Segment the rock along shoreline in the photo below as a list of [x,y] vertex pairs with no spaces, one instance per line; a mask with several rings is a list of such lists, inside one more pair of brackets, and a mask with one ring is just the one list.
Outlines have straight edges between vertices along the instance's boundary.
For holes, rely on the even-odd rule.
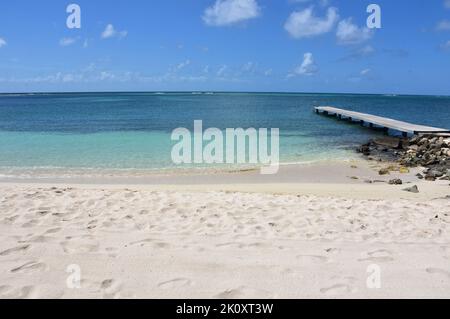
[[[425,134],[408,138],[386,137],[372,139],[367,143],[360,146],[357,151],[362,154],[369,160],[375,160],[381,162],[397,163],[401,168],[398,169],[406,171],[410,168],[415,167],[424,167],[423,174],[417,174],[418,179],[424,179],[428,181],[443,180],[450,180],[450,136],[443,136],[432,134]],[[389,174],[389,168],[384,168],[379,171],[380,176]]]

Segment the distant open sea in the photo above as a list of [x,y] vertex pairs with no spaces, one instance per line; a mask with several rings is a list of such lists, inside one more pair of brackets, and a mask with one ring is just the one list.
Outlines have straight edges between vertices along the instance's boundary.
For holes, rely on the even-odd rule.
[[450,97],[430,96],[409,96],[325,94],[252,93],[72,93],[50,94],[0,94],[0,174],[7,175],[23,171],[63,169],[101,171],[128,170],[161,170],[183,168],[187,166],[174,166],[171,160],[171,150],[174,143],[170,138],[172,130],[181,126],[192,130],[194,120],[203,120],[203,127],[232,128],[280,128],[280,154],[282,163],[302,163],[329,160],[351,159],[355,156],[354,147],[381,133],[317,115],[312,111],[314,106],[325,105],[354,110],[437,127],[450,127]]

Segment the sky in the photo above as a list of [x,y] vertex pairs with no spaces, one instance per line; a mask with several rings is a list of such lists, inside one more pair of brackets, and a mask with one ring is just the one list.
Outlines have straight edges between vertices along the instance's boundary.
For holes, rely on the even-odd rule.
[[[71,1],[55,0],[17,0],[0,2],[0,92],[133,91],[243,91],[411,94],[450,95],[450,0],[238,0],[75,0]],[[377,4],[381,11],[381,28],[368,28],[367,20],[370,15],[367,11],[369,4]],[[73,11],[66,12],[69,4],[76,4],[80,9],[80,20],[69,18],[72,23],[80,21],[80,28],[69,28],[67,21]]]

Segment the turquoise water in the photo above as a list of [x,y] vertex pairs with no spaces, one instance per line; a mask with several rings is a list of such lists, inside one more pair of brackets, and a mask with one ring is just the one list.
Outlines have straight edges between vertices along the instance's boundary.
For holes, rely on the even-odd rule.
[[23,169],[51,169],[55,168],[120,170],[124,169],[155,170],[191,167],[173,165],[170,151],[175,143],[170,138],[172,131],[179,127],[193,128],[194,120],[203,120],[203,128],[216,127],[220,129],[233,128],[280,128],[280,159],[282,163],[303,162],[351,158],[357,145],[380,133],[313,114],[313,107],[319,105],[330,105],[438,127],[450,127],[450,97],[329,94],[234,93],[211,93],[207,94],[177,93],[80,93],[76,94],[0,94],[0,170]]

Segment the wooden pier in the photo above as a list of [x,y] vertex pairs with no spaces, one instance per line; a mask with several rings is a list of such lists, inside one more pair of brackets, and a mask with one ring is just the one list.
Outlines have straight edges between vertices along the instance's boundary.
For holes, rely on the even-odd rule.
[[450,129],[444,129],[414,124],[378,116],[331,107],[325,106],[315,107],[315,113],[338,117],[336,118],[353,122],[358,122],[362,125],[366,124],[371,128],[379,128],[384,130],[387,132],[389,129],[401,132],[405,137],[409,134],[418,135],[416,134],[436,133],[434,134],[443,133],[450,133]]

